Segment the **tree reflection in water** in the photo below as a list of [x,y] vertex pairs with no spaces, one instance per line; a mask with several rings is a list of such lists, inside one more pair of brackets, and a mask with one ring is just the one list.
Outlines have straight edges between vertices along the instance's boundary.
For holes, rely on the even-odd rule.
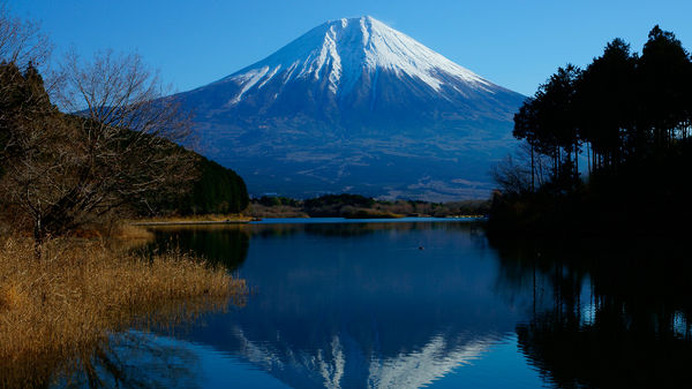
[[96,347],[89,357],[79,360],[71,374],[60,380],[57,386],[73,388],[193,388],[197,387],[199,364],[197,355],[189,349],[180,345],[157,342],[156,338],[144,333],[132,331],[114,335],[108,342]]
[[526,242],[491,240],[492,246],[498,249],[502,266],[500,284],[513,290],[532,288],[534,313],[529,323],[518,326],[517,331],[520,349],[553,386],[564,388],[597,387],[638,387],[655,388],[689,385],[691,380],[692,344],[691,324],[692,304],[692,269],[686,248],[679,242],[662,239],[639,239],[635,241]]
[[180,226],[166,227],[159,227],[153,231],[156,236],[155,242],[149,245],[148,249],[164,251],[173,248],[182,248],[186,251],[191,251],[194,255],[204,258],[211,263],[223,266],[231,272],[235,271],[242,266],[246,258],[249,247],[250,236],[243,226],[235,225],[220,225],[216,226],[190,226],[181,228]]
[[50,355],[35,356],[30,360],[0,361],[0,388],[153,388],[195,388],[199,372],[197,355],[187,347],[159,339],[147,331],[171,333],[186,328],[212,314],[227,310],[232,307],[242,307],[245,303],[245,295],[231,298],[201,298],[184,301],[173,301],[141,311],[133,312],[130,318],[122,318],[122,326],[113,329],[109,336],[94,344],[83,345],[69,355]]
[[[239,316],[210,318],[207,328],[191,332],[190,339],[245,358],[254,365],[292,387],[320,387],[340,383],[344,387],[404,387],[403,382],[428,385],[454,369],[431,375],[434,368],[447,365],[420,363],[425,360],[450,362],[478,358],[497,335],[516,330],[520,350],[551,386],[563,388],[594,387],[666,387],[689,381],[688,367],[692,361],[692,337],[690,331],[692,307],[692,267],[680,242],[657,239],[564,242],[490,241],[491,250],[486,250],[486,237],[469,226],[412,224],[386,226],[347,224],[330,226],[302,225],[255,226],[200,233],[195,241],[218,245],[218,252],[243,258],[249,251],[243,245],[227,243],[253,240],[252,258],[242,265],[244,274],[264,288]],[[515,299],[509,305],[529,314],[508,313],[497,293]],[[440,239],[418,252],[419,240]],[[390,257],[384,248],[403,248]],[[438,227],[449,234],[431,234]],[[311,250],[296,252],[309,245]],[[412,380],[413,374],[425,379]],[[379,377],[396,377],[387,381]]]

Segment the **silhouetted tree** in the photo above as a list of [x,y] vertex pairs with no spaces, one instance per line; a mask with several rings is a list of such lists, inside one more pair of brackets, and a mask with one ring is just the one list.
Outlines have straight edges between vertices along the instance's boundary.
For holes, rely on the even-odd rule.
[[[621,39],[615,39],[607,44],[602,55],[596,58],[582,71],[571,65],[559,69],[540,87],[532,98],[527,99],[514,117],[514,137],[525,140],[530,152],[531,182],[535,182],[536,154],[553,159],[552,178],[531,192],[494,202],[494,219],[511,228],[512,223],[549,231],[553,225],[579,220],[574,225],[587,226],[588,213],[607,222],[619,221],[626,225],[631,207],[639,207],[638,215],[646,215],[653,224],[666,220],[665,213],[675,213],[678,217],[692,212],[683,178],[691,155],[692,143],[686,138],[692,126],[692,59],[674,34],[655,26],[650,32],[641,56],[631,52],[629,45]],[[590,182],[585,186],[578,177],[580,149],[585,145],[592,151],[591,161],[594,168]],[[512,193],[516,181],[509,173],[516,174],[515,168],[497,181]]]
[[628,142],[633,149],[642,135],[637,133],[634,124],[636,101],[635,75],[637,56],[630,53],[630,46],[619,38],[607,44],[602,56],[597,58],[586,68],[576,86],[576,100],[580,135],[584,141],[590,143],[593,153],[592,163],[593,167],[611,166],[621,162],[626,155],[634,152],[624,145]]
[[[535,182],[535,152],[550,156],[553,160],[553,182],[563,181],[568,182],[578,176],[578,166],[577,161],[581,142],[578,131],[574,100],[576,83],[580,76],[581,72],[578,68],[570,64],[563,68],[559,68],[557,72],[551,76],[545,84],[541,85],[534,96],[526,100],[514,118],[514,136],[520,139],[525,139],[529,143],[531,152],[531,188]],[[565,178],[558,176],[566,173],[569,177]],[[563,165],[571,166],[564,170]]]
[[[536,157],[537,149],[542,145],[538,138],[538,113],[536,107],[536,100],[533,98],[529,98],[523,104],[514,116],[514,125],[513,136],[518,139],[525,139],[529,147],[530,165],[530,177],[531,175],[530,187],[531,191],[535,191],[536,177]],[[504,178],[502,178],[503,172],[496,170],[494,174],[496,181],[505,189]]]
[[535,166],[531,166],[528,170],[521,161],[517,161],[511,156],[507,156],[504,160],[496,164],[491,172],[494,180],[502,188],[504,195],[521,195],[534,190],[534,177],[532,173]]
[[664,31],[657,24],[649,33],[648,40],[645,44],[637,68],[638,85],[641,91],[639,109],[638,126],[651,131],[655,148],[667,148],[678,132],[684,132],[682,125],[687,123],[686,113],[690,111],[684,106],[690,99],[690,87],[692,80],[692,66],[689,55],[680,42],[672,32]]

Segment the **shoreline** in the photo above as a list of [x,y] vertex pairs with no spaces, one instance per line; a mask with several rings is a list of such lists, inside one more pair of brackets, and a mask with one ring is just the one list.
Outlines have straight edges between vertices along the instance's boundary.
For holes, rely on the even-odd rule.
[[138,227],[155,227],[178,226],[221,225],[243,225],[256,223],[261,224],[272,224],[273,221],[281,223],[292,221],[299,223],[308,223],[333,222],[337,221],[349,223],[358,222],[405,222],[428,221],[457,221],[482,220],[486,217],[482,215],[465,215],[461,216],[448,216],[444,217],[422,216],[375,217],[365,217],[361,218],[355,217],[331,216],[317,217],[272,217],[239,219],[217,220],[196,220],[174,221],[154,221],[132,222],[127,224]]
[[[109,343],[109,336],[133,328],[146,329],[154,325],[173,325],[194,319],[203,313],[227,309],[229,304],[242,305],[249,289],[244,280],[231,275],[222,267],[213,265],[195,256],[177,251],[164,252],[149,256],[133,252],[126,248],[108,248],[97,240],[57,239],[46,243],[44,257],[36,261],[33,241],[20,238],[2,238],[0,245],[0,318],[0,387],[46,387],[52,382],[89,366],[92,354]],[[74,364],[81,361],[83,365]]]
[[247,224],[254,220],[227,220],[219,221],[201,220],[196,221],[160,221],[138,222],[133,222],[128,224],[135,226],[140,226],[144,227],[149,226],[163,226],[186,225],[224,225],[243,224]]

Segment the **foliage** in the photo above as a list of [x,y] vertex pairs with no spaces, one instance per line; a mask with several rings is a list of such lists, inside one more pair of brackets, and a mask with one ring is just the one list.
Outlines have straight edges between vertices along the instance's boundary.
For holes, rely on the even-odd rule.
[[[630,46],[621,39],[616,39],[606,45],[602,56],[597,58],[583,71],[571,65],[561,68],[543,84],[532,98],[528,98],[515,116],[514,137],[526,140],[533,151],[553,158],[553,180],[557,182],[566,174],[575,178],[579,177],[578,156],[584,144],[591,153],[589,164],[593,169],[612,168],[633,159],[640,159],[654,153],[664,153],[679,140],[686,138],[692,121],[692,62],[689,55],[672,33],[654,26],[640,56],[630,53]],[[572,164],[573,170],[564,169],[564,164]]]
[[152,216],[157,217],[201,215],[225,215],[239,213],[249,206],[249,198],[244,180],[234,171],[191,151],[182,151],[188,154],[193,163],[192,173],[193,177],[189,183],[189,188],[184,191],[164,191],[150,192],[141,201],[131,204],[135,217],[145,217]]
[[181,209],[183,209],[195,214],[207,214],[211,213],[220,214],[238,213],[244,210],[249,204],[249,198],[245,184],[242,178],[234,171],[223,167],[217,163],[200,156],[197,163],[198,168],[201,173],[201,177],[194,183],[192,191],[190,205]]
[[[683,184],[691,148],[688,134],[692,125],[692,59],[675,35],[656,26],[650,32],[641,56],[631,52],[629,45],[621,39],[616,39],[606,45],[603,54],[582,70],[570,65],[560,69],[526,101],[515,116],[514,136],[525,141],[530,153],[525,162],[500,165],[495,178],[502,190],[494,196],[490,222],[497,229],[557,231],[556,226],[603,232],[616,224],[630,229],[636,227],[629,213],[637,212],[647,222],[668,225],[671,218],[689,214],[690,209],[684,197],[690,194]],[[590,176],[587,186],[582,182],[578,164],[582,150],[586,155]],[[541,162],[546,159],[551,160],[552,168],[547,180],[542,177]],[[592,226],[589,220],[601,220],[603,226]]]

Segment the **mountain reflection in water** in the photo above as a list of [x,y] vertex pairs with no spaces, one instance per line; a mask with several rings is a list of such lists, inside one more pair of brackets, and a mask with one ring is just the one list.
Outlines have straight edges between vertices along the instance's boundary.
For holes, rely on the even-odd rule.
[[[206,318],[204,326],[192,328],[183,338],[241,358],[293,388],[415,388],[430,384],[448,375],[460,366],[469,365],[481,358],[496,344],[513,335],[516,324],[530,308],[529,295],[510,303],[495,291],[498,263],[483,234],[469,223],[448,222],[444,223],[373,223],[277,225],[260,225],[210,230],[208,235],[242,234],[250,240],[247,257],[237,271],[255,291],[244,308],[226,315],[216,315]],[[181,243],[192,241],[184,235],[201,233],[187,230],[160,232],[159,242],[170,241],[173,233]],[[189,246],[198,251],[200,246]]]
[[[230,369],[206,370],[206,375],[229,376],[235,387],[350,388],[484,387],[489,388],[673,387],[689,380],[688,367],[692,361],[690,266],[686,247],[675,241],[644,239],[633,241],[598,240],[563,242],[488,239],[479,228],[464,222],[443,223],[289,224],[158,231],[158,242],[179,241],[180,245],[219,260],[248,281],[254,290],[244,308],[205,317],[202,323],[174,336],[182,341],[210,348],[237,366],[250,366],[255,376]],[[274,379],[257,384],[257,370]]]

